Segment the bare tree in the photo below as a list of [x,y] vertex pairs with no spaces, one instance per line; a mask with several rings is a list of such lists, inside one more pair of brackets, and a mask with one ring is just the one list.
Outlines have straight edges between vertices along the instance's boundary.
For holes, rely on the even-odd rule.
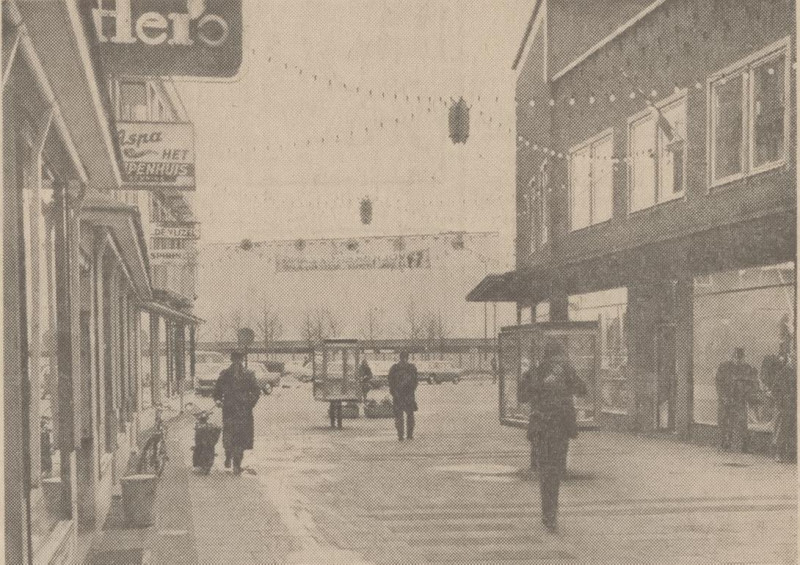
[[322,317],[324,321],[325,333],[324,338],[336,338],[340,336],[341,329],[341,325],[340,321],[333,313],[326,309],[322,309]]
[[216,342],[220,342],[225,341],[227,336],[228,330],[228,322],[227,317],[223,315],[218,315],[211,326],[211,333],[212,339]]
[[322,308],[307,309],[303,314],[301,322],[301,337],[311,346],[326,338],[333,338],[338,337],[341,330],[341,326],[338,320],[328,309]]
[[363,319],[363,323],[360,332],[362,338],[370,342],[381,337],[383,330],[382,318],[383,311],[376,307],[370,306],[366,312]]
[[270,305],[264,304],[260,315],[260,319],[257,323],[257,328],[262,336],[267,360],[269,358],[269,346],[283,333],[283,327],[278,314]]
[[419,311],[412,297],[409,301],[406,307],[406,317],[408,333],[407,333],[412,343],[416,343],[416,341],[423,337],[425,328],[424,323],[424,317]]

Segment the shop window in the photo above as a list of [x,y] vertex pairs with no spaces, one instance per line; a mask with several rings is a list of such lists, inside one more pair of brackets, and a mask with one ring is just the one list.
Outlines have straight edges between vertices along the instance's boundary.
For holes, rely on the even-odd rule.
[[570,150],[569,170],[571,227],[573,231],[610,220],[613,214],[613,170],[612,166],[613,146],[613,134],[608,131]]
[[720,184],[781,165],[787,160],[788,113],[789,75],[788,38],[711,77],[709,81],[710,147],[710,181],[712,186]]
[[633,212],[651,207],[656,204],[680,198],[684,195],[685,171],[686,104],[685,93],[681,98],[656,105],[632,118],[629,122],[629,210]]
[[775,414],[774,400],[769,393],[773,374],[771,367],[784,354],[788,344],[794,341],[795,277],[794,262],[784,264],[721,272],[697,278],[694,285],[693,408],[694,422],[702,424],[717,424],[718,401],[715,376],[719,365],[731,358],[735,347],[745,348],[745,361],[758,371],[758,382],[750,398],[748,409],[748,425],[751,430],[771,431]]
[[598,381],[601,398],[601,410],[608,413],[627,414],[631,399],[629,385],[627,378],[627,352],[626,331],[627,289],[625,287],[584,294],[568,296],[569,321],[598,321],[600,325],[600,353],[601,363]]

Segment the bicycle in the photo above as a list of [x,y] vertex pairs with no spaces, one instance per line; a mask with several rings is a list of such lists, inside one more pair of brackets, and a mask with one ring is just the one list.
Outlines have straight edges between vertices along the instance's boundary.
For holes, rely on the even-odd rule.
[[139,456],[139,460],[137,470],[139,474],[153,474],[160,476],[169,458],[167,453],[166,444],[167,432],[165,423],[162,417],[162,413],[165,407],[159,404],[155,406],[155,430],[144,445]]

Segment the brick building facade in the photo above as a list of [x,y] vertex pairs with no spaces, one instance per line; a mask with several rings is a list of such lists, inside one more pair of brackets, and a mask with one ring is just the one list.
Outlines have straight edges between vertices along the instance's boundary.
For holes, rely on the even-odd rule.
[[[746,347],[747,361],[756,368],[793,339],[795,324],[794,264],[796,252],[795,7],[792,1],[742,1],[669,0],[604,3],[603,9],[581,15],[587,3],[568,0],[539,1],[517,58],[517,268],[505,291],[495,291],[495,299],[517,301],[522,322],[600,320],[602,360],[598,377],[599,421],[606,426],[636,430],[662,430],[690,440],[712,441],[716,430],[715,368],[738,346]],[[774,415],[761,380],[759,393],[763,402],[753,404],[749,418],[752,436],[764,441]]]

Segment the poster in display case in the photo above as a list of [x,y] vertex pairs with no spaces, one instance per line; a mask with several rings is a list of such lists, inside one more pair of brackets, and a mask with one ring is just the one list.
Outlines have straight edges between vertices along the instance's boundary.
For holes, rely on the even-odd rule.
[[527,427],[531,407],[520,395],[522,381],[529,370],[536,367],[541,360],[546,343],[556,341],[562,345],[579,378],[587,385],[587,396],[574,398],[580,428],[595,428],[595,415],[597,411],[597,379],[600,358],[599,343],[599,326],[597,322],[547,322],[502,328],[498,338],[499,356],[499,416],[502,424],[517,427]]
[[314,348],[313,361],[313,395],[315,400],[328,402],[333,401],[363,401],[363,393],[359,378],[360,354],[360,346],[357,340],[336,339],[338,340],[324,340]]

